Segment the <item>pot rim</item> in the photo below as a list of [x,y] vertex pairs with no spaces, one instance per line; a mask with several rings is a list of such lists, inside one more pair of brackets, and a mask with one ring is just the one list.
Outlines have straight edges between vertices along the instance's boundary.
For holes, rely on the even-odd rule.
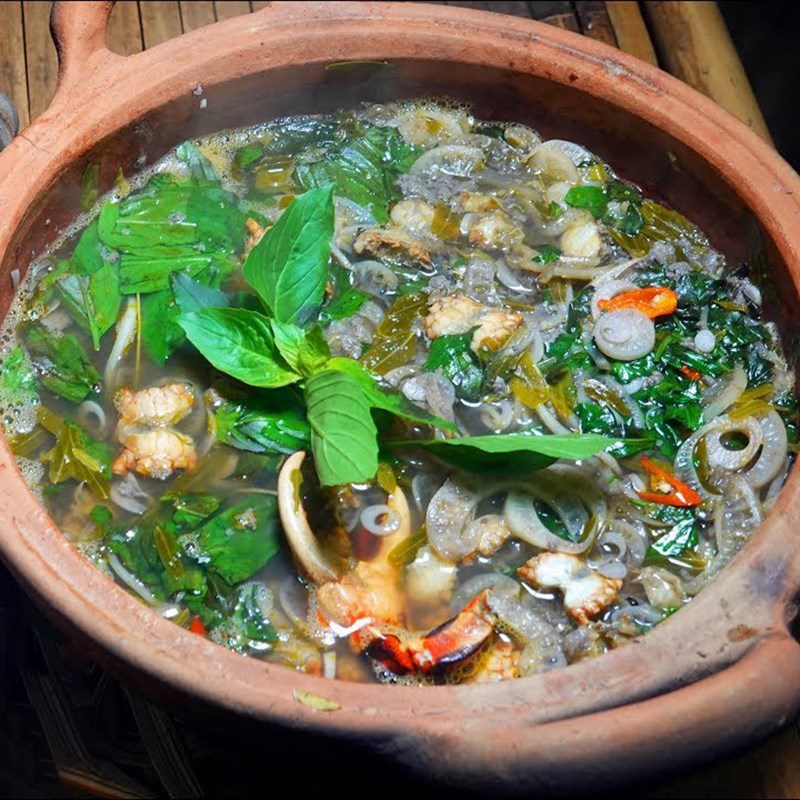
[[[3,556],[35,595],[108,652],[158,681],[240,713],[297,726],[312,726],[355,736],[368,733],[417,742],[443,741],[454,758],[448,769],[471,772],[475,766],[458,761],[459,747],[469,740],[489,759],[485,736],[500,738],[501,729],[565,721],[631,703],[643,707],[679,686],[698,686],[755,660],[764,668],[769,643],[783,642],[786,663],[800,671],[800,649],[792,643],[786,627],[800,586],[800,555],[791,551],[791,508],[800,498],[800,476],[794,468],[775,506],[742,552],[691,605],[630,646],[557,671],[496,685],[412,687],[346,683],[298,673],[229,652],[160,618],[99,572],[70,545],[26,486],[3,439],[0,450],[2,517],[7,529],[0,541]],[[208,98],[216,86],[251,72],[344,60],[411,59],[465,62],[538,75],[613,103],[677,137],[725,178],[770,234],[800,295],[800,237],[793,234],[800,209],[800,180],[780,156],[738,120],[686,85],[642,61],[593,40],[533,21],[460,8],[399,3],[275,3],[257,13],[214,24],[215,48],[208,48],[209,31],[203,28],[127,58],[109,53],[97,34],[97,12],[110,4],[84,3],[59,4],[54,22],[75,39],[58,43],[63,70],[52,106],[0,156],[0,256],[4,255],[18,226],[38,195],[95,142],[202,84]],[[797,707],[800,680],[769,706],[755,691],[734,706],[728,716]],[[305,692],[340,703],[336,712],[319,712],[303,701]],[[677,631],[686,639],[677,651],[673,640]]]

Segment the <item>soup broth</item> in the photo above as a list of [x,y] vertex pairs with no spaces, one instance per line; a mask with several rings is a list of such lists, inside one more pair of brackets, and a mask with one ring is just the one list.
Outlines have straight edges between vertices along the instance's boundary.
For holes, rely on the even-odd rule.
[[331,678],[424,684],[491,681],[536,674],[620,647],[676,613],[720,571],[758,527],[784,482],[798,441],[794,382],[774,325],[761,318],[761,295],[744,265],[732,266],[692,221],[651,199],[579,143],[542,139],[527,126],[478,120],[462,106],[424,101],[360,107],[329,116],[292,117],[183,144],[145,174],[118,178],[115,191],[99,200],[91,167],[84,178],[85,214],[46,257],[31,266],[5,323],[0,381],[4,428],[23,474],[65,535],[107,575],[167,619],[243,654]]

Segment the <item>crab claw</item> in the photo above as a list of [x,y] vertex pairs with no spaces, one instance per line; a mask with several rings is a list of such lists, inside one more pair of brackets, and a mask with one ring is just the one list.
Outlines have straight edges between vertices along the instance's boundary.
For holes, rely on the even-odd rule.
[[478,595],[456,616],[424,636],[403,642],[394,634],[387,634],[372,641],[367,649],[367,654],[397,674],[403,674],[416,670],[428,673],[436,669],[457,663],[476,653],[490,638],[494,631],[494,621],[486,603],[486,590]]
[[454,664],[474,654],[487,642],[494,632],[494,621],[486,603],[487,589],[468,603],[460,613],[422,638],[411,643],[413,661],[419,670],[428,672],[438,667]]
[[295,473],[299,476],[301,467],[305,457],[305,451],[298,451],[289,457],[281,468],[278,479],[277,490],[279,511],[282,524],[291,548],[295,557],[311,579],[320,585],[338,580],[338,573],[325,555],[311,529],[301,501],[298,495],[298,484],[295,480]]

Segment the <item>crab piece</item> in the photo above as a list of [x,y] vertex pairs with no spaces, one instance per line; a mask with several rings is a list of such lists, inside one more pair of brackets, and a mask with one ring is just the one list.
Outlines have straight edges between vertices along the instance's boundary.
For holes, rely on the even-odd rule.
[[436,213],[435,207],[426,201],[419,199],[408,199],[397,202],[391,210],[390,217],[393,224],[416,237],[431,236]]
[[249,235],[244,252],[246,256],[261,240],[266,232],[266,229],[255,220],[249,217],[245,222]]
[[165,479],[177,469],[192,469],[196,467],[198,459],[193,440],[188,436],[169,429],[158,428],[149,430],[137,431],[120,431],[118,438],[124,449],[113,462],[112,469],[115,474],[124,475],[131,469],[144,476]]
[[450,600],[457,578],[457,567],[453,564],[449,563],[438,558],[429,545],[425,545],[419,550],[413,562],[406,567],[406,589],[410,597],[415,601],[423,603],[446,602]]
[[379,255],[387,250],[396,255],[402,256],[413,262],[426,266],[431,262],[430,248],[414,238],[401,228],[387,228],[385,229],[372,229],[366,230],[359,234],[354,243],[356,253],[361,254],[365,252],[375,255]]
[[474,654],[491,638],[495,629],[495,619],[486,602],[488,590],[484,590],[468,603],[460,613],[426,635],[409,638],[404,641],[400,636],[390,633],[374,639],[366,650],[367,654],[397,674],[417,670],[426,673],[457,663]]
[[520,313],[505,311],[497,309],[488,312],[480,318],[480,324],[473,336],[471,343],[471,348],[474,352],[485,351],[492,352],[500,348],[509,337],[522,323],[523,318]]
[[371,560],[360,562],[342,578],[320,549],[310,528],[298,496],[297,473],[306,455],[301,450],[287,459],[278,476],[278,502],[282,522],[295,556],[306,572],[318,583],[310,613],[317,618],[310,623],[339,627],[346,632],[355,651],[366,653],[397,674],[418,670],[424,673],[458,662],[478,651],[494,633],[495,617],[487,605],[486,592],[479,594],[453,619],[427,634],[416,634],[406,630],[404,601],[399,589],[399,569],[387,557],[395,546],[409,537],[411,531],[409,507],[402,491],[398,486],[389,496],[386,504],[399,516],[397,531],[382,538],[378,551]]
[[461,208],[466,212],[470,213],[485,214],[494,211],[502,210],[500,203],[495,197],[474,192],[465,191],[461,191],[458,196],[458,201]]
[[364,651],[374,639],[381,637],[386,629],[401,626],[404,621],[404,608],[403,599],[399,590],[397,571],[388,563],[381,561],[361,561],[340,580],[327,583],[319,587],[316,594],[318,609],[326,619],[345,629],[358,625],[359,629],[350,634],[351,646],[358,652]]
[[518,569],[518,573],[521,578],[535,587],[543,589],[560,589],[563,593],[563,603],[569,614],[581,625],[587,625],[592,618],[614,602],[622,585],[622,580],[606,577],[591,569],[584,561],[572,554],[545,552],[531,559]]
[[524,231],[517,225],[503,211],[492,211],[485,215],[474,218],[465,217],[464,221],[469,242],[474,246],[506,250],[522,242],[524,238]]
[[509,527],[502,515],[485,515],[477,521],[482,521],[482,532],[478,544],[477,550],[479,554],[485,557],[489,557],[499,550],[502,545],[507,541],[511,534]]
[[190,387],[181,382],[158,387],[151,387],[135,392],[123,387],[115,396],[115,404],[120,416],[119,426],[135,424],[162,426],[174,424],[184,418],[194,406],[194,395]]
[[498,639],[495,643],[487,647],[484,652],[477,654],[475,658],[476,663],[474,670],[467,675],[464,683],[484,683],[497,682],[520,677],[519,662],[520,652],[512,643]]
[[446,335],[455,335],[467,333],[475,328],[471,343],[471,349],[475,352],[482,350],[495,350],[522,324],[522,314],[496,309],[488,309],[479,303],[463,295],[450,295],[435,300],[430,306],[423,323],[426,335],[431,339]]

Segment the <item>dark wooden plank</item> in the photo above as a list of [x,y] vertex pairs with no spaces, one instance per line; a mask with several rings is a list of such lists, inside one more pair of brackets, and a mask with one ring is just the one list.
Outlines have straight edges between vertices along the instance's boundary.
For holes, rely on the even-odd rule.
[[584,35],[617,48],[617,40],[607,12],[605,3],[597,0],[586,1],[574,3],[581,31]]
[[168,2],[164,0],[140,0],[139,7],[141,17],[143,37],[145,47],[149,48],[182,34],[181,18],[178,2]]
[[461,2],[457,0],[445,3],[448,5],[495,12],[530,18],[531,14],[528,2],[517,2],[501,0],[496,0],[493,2]]
[[572,3],[565,0],[545,1],[539,1],[527,3],[531,18],[574,32],[580,32],[580,27]]
[[26,0],[23,4],[23,11],[30,119],[35,119],[47,108],[54,94],[57,78],[57,55],[49,32],[50,2],[33,2]]
[[122,55],[130,55],[142,51],[144,46],[138,4],[135,0],[123,0],[116,3],[109,20],[107,35],[107,45],[112,51]]
[[607,13],[615,34],[618,47],[624,51],[656,66],[658,63],[652,41],[646,27],[639,7],[639,3],[634,0],[610,0],[605,3]]
[[256,11],[262,9],[270,3],[266,0],[251,0],[250,5],[252,11]]
[[184,33],[213,23],[216,19],[214,11],[214,3],[210,0],[182,0],[179,4],[182,26]]
[[250,3],[245,0],[215,0],[214,7],[217,20],[222,20],[245,14],[251,11]]
[[26,70],[22,4],[17,0],[9,2],[0,2],[0,91],[7,95],[17,110],[21,129],[27,126],[30,118]]

